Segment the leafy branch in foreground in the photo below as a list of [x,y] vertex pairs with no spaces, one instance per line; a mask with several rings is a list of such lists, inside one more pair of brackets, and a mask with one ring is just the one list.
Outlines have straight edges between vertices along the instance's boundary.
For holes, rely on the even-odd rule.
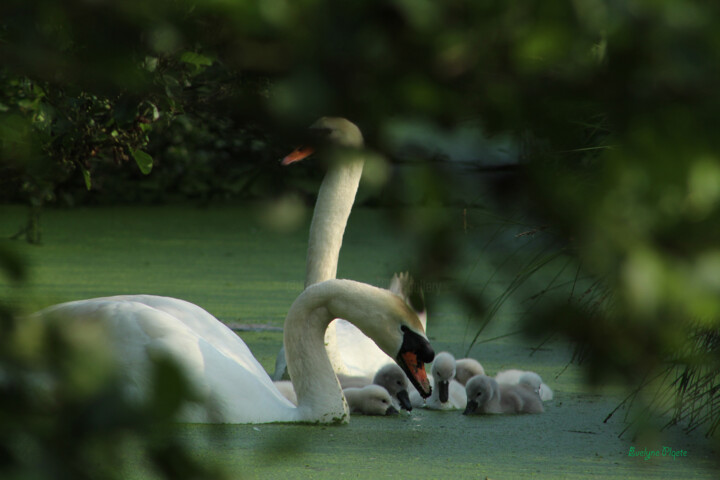
[[[225,479],[223,472],[191,456],[189,447],[177,435],[176,413],[192,396],[183,374],[173,362],[160,360],[151,365],[154,390],[145,401],[140,402],[117,372],[102,331],[90,325],[38,323],[31,318],[20,318],[3,297],[0,302],[0,392],[0,478],[72,479],[121,479],[139,475],[171,479]],[[12,252],[3,248],[0,252],[0,274],[9,276],[21,288],[25,274],[24,263]]]

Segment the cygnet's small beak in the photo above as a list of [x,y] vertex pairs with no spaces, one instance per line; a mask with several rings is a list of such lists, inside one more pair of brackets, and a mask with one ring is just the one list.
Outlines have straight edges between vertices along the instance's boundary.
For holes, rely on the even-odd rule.
[[474,413],[478,406],[477,402],[473,400],[467,402],[466,408],[463,413],[463,415],[466,415]]
[[412,410],[412,404],[411,404],[407,390],[402,390],[398,392],[396,396],[400,404],[401,408],[405,410],[410,411]]
[[448,401],[449,397],[449,381],[446,380],[438,382],[439,398],[440,402],[444,403]]
[[395,409],[391,404],[386,411],[385,415],[395,415],[399,414],[398,410],[396,409]]

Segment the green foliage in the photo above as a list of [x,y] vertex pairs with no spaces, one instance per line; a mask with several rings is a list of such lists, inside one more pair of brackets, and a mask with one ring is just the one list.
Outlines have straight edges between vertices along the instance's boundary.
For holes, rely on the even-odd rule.
[[[620,378],[632,386],[654,377],[658,370],[688,366],[678,352],[700,348],[706,366],[713,366],[718,352],[695,341],[697,331],[712,337],[720,329],[719,253],[720,237],[720,139],[712,128],[720,106],[718,3],[694,0],[684,2],[631,0],[624,2],[470,1],[249,1],[69,2],[5,0],[0,7],[0,141],[3,201],[22,199],[35,206],[51,201],[98,201],[98,191],[112,200],[225,199],[270,196],[287,185],[275,179],[276,160],[291,134],[321,115],[340,114],[360,124],[369,145],[391,158],[415,149],[394,150],[387,139],[390,120],[420,120],[449,133],[471,118],[488,134],[509,135],[522,153],[510,169],[511,181],[451,188],[453,162],[425,164],[418,175],[394,176],[381,196],[390,203],[413,194],[421,203],[444,204],[454,195],[463,199],[492,197],[504,210],[519,209],[531,222],[550,225],[551,241],[578,260],[578,277],[594,277],[593,295],[556,296],[527,319],[529,328],[543,335],[561,334],[582,346],[592,381]],[[437,277],[452,274],[460,262],[452,219],[429,215],[421,220],[419,250],[423,274]],[[478,312],[491,314],[479,291],[462,291]],[[530,265],[506,291],[511,292],[540,264]],[[406,156],[425,161],[434,155],[420,153]]]
[[[177,479],[222,478],[222,473],[199,462],[190,456],[186,445],[177,438],[173,418],[185,400],[191,398],[184,377],[174,363],[158,362],[154,367],[154,375],[163,381],[156,381],[155,393],[144,405],[135,400],[117,374],[102,332],[91,325],[39,323],[29,318],[20,319],[2,298],[0,312],[0,394],[0,477],[11,479],[121,479],[140,474],[160,478]],[[23,278],[24,264],[13,252],[3,249],[0,253],[2,272],[19,281]]]

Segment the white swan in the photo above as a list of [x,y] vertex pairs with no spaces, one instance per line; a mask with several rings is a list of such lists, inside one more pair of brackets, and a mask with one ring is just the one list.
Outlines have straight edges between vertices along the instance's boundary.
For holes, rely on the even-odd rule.
[[482,365],[476,359],[470,358],[463,358],[456,361],[456,371],[455,378],[460,384],[465,385],[470,378],[477,375],[484,375],[485,371]]
[[283,396],[287,399],[292,403],[297,406],[298,402],[296,393],[295,392],[291,381],[287,380],[281,380],[275,381],[274,379],[273,383]]
[[362,174],[364,160],[360,150],[364,144],[363,137],[358,127],[346,119],[337,117],[322,117],[309,127],[313,145],[298,148],[282,160],[282,165],[288,165],[304,159],[314,153],[319,146],[327,145],[339,148],[340,152],[332,158],[318,193],[310,228],[306,261],[306,272],[305,287],[336,277],[338,260],[344,233]]
[[348,404],[351,413],[357,413],[365,415],[391,415],[399,413],[397,409],[393,406],[393,402],[391,397],[387,390],[378,385],[373,384],[358,388],[353,387],[342,389]]
[[469,380],[466,385],[467,405],[464,414],[499,414],[508,413],[512,414],[523,413],[542,413],[544,409],[540,398],[535,391],[524,385],[516,385],[498,384],[494,378],[484,375],[477,375]]
[[177,299],[144,295],[110,297],[71,302],[53,306],[34,314],[33,318],[48,321],[96,322],[105,327],[121,371],[141,399],[149,391],[151,364],[154,358],[168,356],[178,362],[204,406],[191,406],[182,413],[180,421],[208,423],[327,422],[347,422],[349,418],[347,404],[324,348],[324,331],[335,317],[344,317],[354,322],[384,350],[394,357],[416,387],[429,396],[431,389],[422,363],[431,361],[434,355],[416,315],[402,300],[389,291],[347,280],[331,280],[309,287],[294,301],[286,318],[284,332],[288,367],[298,401],[296,408],[281,394],[242,340],[223,324],[198,306]]
[[507,385],[522,384],[530,387],[539,394],[540,398],[544,401],[552,400],[554,395],[552,390],[548,385],[543,382],[541,377],[537,373],[530,371],[526,371],[514,369],[498,372],[495,377],[495,378],[499,384],[509,384]]
[[[335,371],[345,372],[349,375],[370,378],[384,367],[394,363],[392,359],[378,348],[376,344],[351,323],[341,319],[338,319],[330,325],[335,327],[334,338],[332,328],[326,336],[327,348],[332,359],[331,352],[335,352],[335,356],[339,363]],[[395,274],[391,280],[389,289],[405,301],[416,313],[422,325],[424,330],[426,326],[426,314],[422,303],[412,295],[413,283],[412,277],[406,274]]]
[[[305,287],[336,277],[339,254],[346,225],[351,211],[362,174],[364,159],[362,152],[364,141],[361,131],[356,125],[346,119],[337,117],[321,117],[309,128],[313,138],[310,145],[297,148],[283,159],[282,164],[287,165],[303,160],[324,146],[339,150],[333,157],[319,191],[310,228],[307,253]],[[383,366],[393,361],[358,329],[348,322],[339,319],[330,325],[326,333],[327,351],[336,373],[352,376],[370,377]],[[276,362],[274,380],[280,380],[285,370],[284,357],[281,349]],[[409,285],[407,279],[394,279],[390,287],[401,288]],[[423,310],[418,312],[425,329],[426,315]],[[406,298],[411,298],[407,289]]]
[[433,390],[431,396],[425,399],[415,390],[411,391],[410,398],[411,404],[416,407],[423,406],[426,408],[436,410],[459,410],[466,408],[467,400],[465,387],[458,382],[454,380],[456,373],[455,358],[448,352],[441,352],[436,355],[431,369]]

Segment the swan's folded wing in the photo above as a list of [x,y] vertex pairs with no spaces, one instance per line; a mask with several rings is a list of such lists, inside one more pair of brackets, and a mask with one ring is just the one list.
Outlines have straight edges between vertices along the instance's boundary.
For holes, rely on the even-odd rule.
[[[194,321],[191,317],[194,309],[186,307],[191,304],[179,300],[145,296],[124,296],[70,302],[52,307],[37,313],[35,317],[45,317],[57,321],[97,322],[108,332],[108,347],[113,349],[121,372],[127,380],[128,386],[140,400],[145,399],[151,387],[151,366],[153,361],[163,355],[176,361],[190,381],[193,389],[208,407],[191,407],[185,410],[182,420],[196,422],[247,423],[294,420],[298,410],[278,392],[267,374],[241,339],[209,314]],[[211,343],[204,337],[203,332],[218,343]]]
[[160,323],[164,323],[165,334],[148,345],[148,351],[156,354],[160,350],[171,355],[181,366],[205,404],[206,415],[199,414],[196,408],[182,418],[187,421],[222,423],[258,423],[276,421],[292,421],[297,410],[275,387],[264,369],[253,355],[243,340],[217,319],[196,305],[181,300],[163,297],[137,296],[132,300],[138,300],[154,312],[152,329],[160,329]]
[[112,299],[126,299],[143,304],[160,311],[165,312],[183,323],[199,337],[204,339],[226,355],[240,363],[255,374],[259,376],[266,373],[264,369],[255,358],[243,340],[227,326],[204,309],[192,303],[177,298],[148,295],[133,295],[127,296],[108,297]]
[[257,362],[254,358],[241,362],[226,355],[207,342],[201,339],[198,344],[205,363],[202,378],[210,392],[208,399],[208,406],[211,421],[221,423],[259,423],[289,421],[297,420],[297,408],[276,388],[268,375],[263,370],[262,375],[255,375],[255,368],[247,368]]

